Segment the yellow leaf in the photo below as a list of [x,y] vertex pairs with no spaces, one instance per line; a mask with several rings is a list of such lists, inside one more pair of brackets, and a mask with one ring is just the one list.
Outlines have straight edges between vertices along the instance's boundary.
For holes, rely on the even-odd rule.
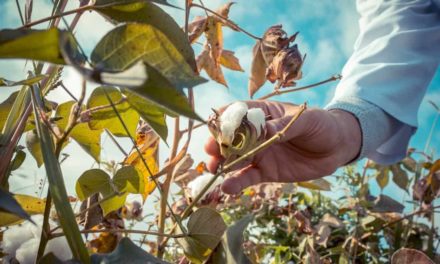
[[[44,213],[45,204],[45,200],[35,197],[26,195],[22,195],[16,194],[18,195],[14,195],[14,197],[23,209],[30,215],[40,214]],[[21,218],[12,214],[7,213],[3,212],[0,212],[0,226],[7,226],[17,224],[23,221]]]
[[158,158],[158,154],[159,138],[151,129],[147,132],[138,132],[136,135],[136,143],[149,169],[147,169],[137,151],[135,150],[127,157],[124,163],[128,165],[132,165],[138,169],[142,174],[144,178],[144,183],[145,185],[144,190],[141,194],[144,201],[150,193],[154,190],[156,186],[154,182],[151,177],[159,172]]
[[226,50],[222,50],[221,56],[220,59],[220,64],[227,68],[235,71],[239,71],[244,72],[244,71],[240,65],[239,63],[239,59],[236,57],[235,56],[233,51]]
[[210,47],[210,55],[213,60],[214,60],[214,63],[217,67],[219,64],[220,58],[223,47],[222,25],[218,20],[211,16],[207,18],[205,33],[206,38],[208,43]]
[[116,247],[118,243],[118,237],[115,233],[105,232],[101,232],[98,237],[92,240],[88,243],[88,246],[93,253],[109,253],[113,251]]

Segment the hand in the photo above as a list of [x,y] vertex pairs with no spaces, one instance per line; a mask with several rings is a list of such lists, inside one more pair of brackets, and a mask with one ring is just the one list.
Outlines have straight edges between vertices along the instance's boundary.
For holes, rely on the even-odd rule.
[[[234,194],[249,186],[263,182],[294,182],[311,180],[332,174],[337,168],[348,163],[358,156],[361,145],[361,130],[358,121],[351,113],[341,110],[333,110],[329,111],[318,109],[307,109],[288,130],[281,140],[255,155],[250,162],[229,173],[221,188],[225,193]],[[293,104],[269,101],[246,101],[249,108],[261,108],[269,118],[266,124],[267,134],[266,138],[270,138],[285,127],[294,115],[299,111],[299,107]],[[210,156],[207,166],[210,171],[214,173],[223,159],[220,154],[219,147],[214,138],[210,137],[205,145],[205,150]]]

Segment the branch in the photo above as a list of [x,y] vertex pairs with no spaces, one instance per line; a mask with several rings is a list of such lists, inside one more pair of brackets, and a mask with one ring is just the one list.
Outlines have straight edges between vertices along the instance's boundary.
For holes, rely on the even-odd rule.
[[343,77],[341,75],[337,74],[338,75],[333,75],[333,76],[323,81],[309,85],[301,87],[288,89],[282,90],[276,89],[272,92],[268,94],[257,99],[258,100],[264,100],[274,96],[288,93],[295,92],[319,86],[326,83],[338,80],[339,80]]
[[204,6],[194,3],[193,4],[192,2],[191,7],[195,7],[200,8],[212,14],[221,19],[224,24],[232,28],[233,29],[244,33],[250,37],[261,42],[262,38],[256,36],[240,27],[235,23],[227,18],[222,16],[216,12]]
[[[86,230],[82,230],[79,232],[83,234],[96,233],[101,233],[105,232],[114,233],[127,233],[138,234],[151,235],[167,237],[174,238],[179,238],[189,236],[185,234],[170,234],[162,233],[151,231],[136,230],[118,229],[103,229],[99,230],[93,229],[88,229]],[[64,233],[56,233],[51,235],[51,238],[54,238],[64,236]]]

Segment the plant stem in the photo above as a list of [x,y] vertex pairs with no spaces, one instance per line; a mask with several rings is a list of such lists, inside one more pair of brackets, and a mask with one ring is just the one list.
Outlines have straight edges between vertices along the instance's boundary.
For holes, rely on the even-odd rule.
[[240,27],[232,21],[227,18],[222,16],[216,12],[204,6],[194,3],[193,4],[192,2],[191,7],[195,7],[200,8],[212,14],[221,19],[224,24],[229,26],[233,29],[244,33],[253,39],[261,41],[263,39],[261,38],[256,36],[247,31]]
[[215,174],[212,178],[184,211],[181,218],[183,219],[187,217],[190,213],[192,209],[199,201],[205,194],[206,192],[219,176],[226,172],[235,165],[253,156],[259,152],[267,148],[276,142],[283,138],[286,132],[295,122],[307,108],[305,103],[300,106],[299,111],[295,114],[289,122],[284,128],[269,139],[264,142],[245,154],[241,156],[237,159],[225,165],[221,171]]
[[112,134],[106,127],[104,130],[111,140],[117,147],[121,152],[124,155],[125,159],[128,155],[128,154],[122,147]]
[[264,100],[274,96],[288,93],[295,92],[302,90],[308,89],[310,88],[319,86],[326,83],[334,81],[339,80],[343,77],[342,76],[338,74],[339,75],[334,75],[331,77],[325,80],[309,85],[301,87],[288,89],[282,90],[276,89],[272,92],[268,94],[257,99],[258,100]]
[[[36,25],[49,21],[53,19],[61,18],[61,17],[73,14],[80,13],[81,13],[88,10],[92,10],[94,6],[90,5],[86,5],[72,10],[67,11],[47,17],[40,19],[24,25],[18,29],[20,29],[29,28],[35,25]],[[77,20],[75,23],[76,24]]]
[[[189,236],[185,234],[169,234],[151,231],[137,230],[117,229],[103,229],[99,230],[93,229],[89,229],[87,230],[82,230],[79,232],[83,234],[96,233],[101,233],[105,232],[114,233],[126,233],[137,234],[152,235],[165,237],[174,238],[179,238]],[[54,238],[64,236],[64,234],[62,233],[53,233],[55,234],[51,234],[51,238]]]

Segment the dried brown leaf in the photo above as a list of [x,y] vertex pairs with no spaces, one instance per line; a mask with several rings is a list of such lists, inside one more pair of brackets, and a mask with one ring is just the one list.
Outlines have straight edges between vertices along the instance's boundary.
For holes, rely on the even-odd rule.
[[204,70],[205,70],[209,77],[213,80],[227,87],[228,87],[221,68],[218,63],[217,65],[214,60],[211,56],[210,48],[206,45],[205,48],[202,52],[202,53],[198,55],[196,59],[197,65],[199,72],[203,69]]
[[186,172],[191,168],[194,163],[194,160],[192,159],[190,154],[186,154],[175,166],[172,174],[173,179],[174,179],[179,176]]
[[293,214],[297,222],[299,231],[300,232],[307,234],[312,234],[314,231],[311,225],[311,221],[310,220],[303,211],[295,211]]
[[220,64],[227,68],[235,71],[239,71],[244,72],[244,71],[240,65],[239,60],[234,54],[236,54],[232,51],[226,50],[222,50],[221,56],[220,59]]
[[210,48],[210,57],[214,60],[214,64],[217,68],[219,65],[220,58],[223,47],[223,42],[222,25],[218,20],[211,16],[207,18],[207,19],[205,31],[205,34],[207,42]]
[[230,7],[234,4],[236,3],[234,2],[228,2],[217,9],[216,12],[218,14],[225,18],[228,18],[230,10]]
[[273,83],[276,81],[278,81],[277,87],[290,87],[296,85],[295,80],[302,79],[302,72],[301,70],[305,56],[303,58],[298,49],[298,47],[296,44],[289,48],[285,48],[278,52],[267,69],[266,73],[266,77],[269,81]]
[[195,42],[201,35],[205,30],[206,29],[207,19],[206,17],[196,16],[193,20],[188,26],[188,33],[189,41],[191,44]]
[[249,78],[248,87],[248,92],[250,97],[252,98],[255,93],[263,86],[266,81],[266,75],[265,77],[266,69],[266,64],[262,54],[261,45],[261,41],[257,41],[253,48],[253,57],[251,67],[251,73]]
[[291,36],[292,37],[287,37],[287,33],[282,29],[282,25],[274,25],[267,30],[264,34],[262,40],[261,50],[262,50],[263,57],[266,63],[266,65],[270,65],[276,54],[284,48],[287,48],[290,42],[293,42],[296,38],[298,32]]
[[401,248],[393,254],[391,260],[391,264],[434,264],[434,262],[424,253],[418,250],[414,249],[405,248]]

